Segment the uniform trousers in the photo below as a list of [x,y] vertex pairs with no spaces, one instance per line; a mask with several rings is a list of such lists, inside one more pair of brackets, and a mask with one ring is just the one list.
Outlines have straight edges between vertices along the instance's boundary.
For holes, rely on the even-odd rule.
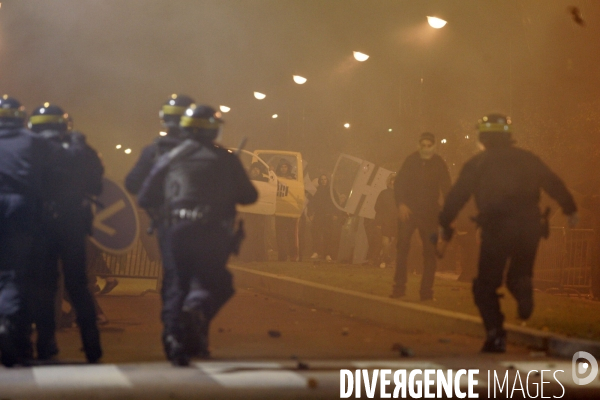
[[94,299],[89,289],[87,270],[86,241],[88,229],[88,222],[76,215],[72,218],[54,220],[47,223],[41,245],[42,251],[41,260],[35,268],[35,287],[36,293],[33,306],[33,316],[38,334],[37,345],[38,358],[46,358],[53,355],[56,351],[55,332],[56,328],[55,307],[55,300],[58,288],[58,262],[61,260],[65,290],[75,311],[77,324],[79,328],[84,351],[89,362],[96,362],[102,355],[99,331],[97,324],[97,315]]
[[482,317],[486,331],[501,330],[504,318],[500,308],[499,297],[496,290],[502,286],[505,271],[508,263],[508,269],[506,273],[506,285],[508,289],[518,302],[522,317],[528,318],[533,308],[533,288],[532,283],[533,267],[541,233],[539,216],[534,216],[483,224],[481,238],[481,246],[477,276],[473,282],[473,290],[474,300]]
[[231,273],[225,268],[231,247],[231,226],[223,224],[207,224],[197,221],[180,220],[167,225],[161,231],[161,248],[163,255],[163,284],[162,289],[163,307],[161,316],[164,328],[163,340],[169,335],[173,336],[181,343],[186,343],[188,330],[197,330],[198,327],[187,327],[183,318],[183,310],[191,310],[201,313],[207,326],[221,308],[234,294]]

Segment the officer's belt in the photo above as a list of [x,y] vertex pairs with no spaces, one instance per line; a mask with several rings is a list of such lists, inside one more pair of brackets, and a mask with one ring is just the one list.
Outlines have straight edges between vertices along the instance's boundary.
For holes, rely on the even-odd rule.
[[171,220],[174,222],[182,220],[195,221],[206,223],[209,222],[210,210],[210,206],[198,206],[192,209],[184,208],[171,210]]

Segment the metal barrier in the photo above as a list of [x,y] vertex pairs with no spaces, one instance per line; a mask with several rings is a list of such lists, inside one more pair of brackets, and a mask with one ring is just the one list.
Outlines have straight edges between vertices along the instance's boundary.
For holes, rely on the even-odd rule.
[[560,227],[553,227],[548,240],[541,241],[534,271],[534,284],[539,288],[551,291],[572,292],[578,294],[589,294],[591,290],[591,282],[592,270],[594,263],[598,262],[595,246],[595,232],[591,229],[567,229]]
[[98,249],[94,245],[88,246],[88,261],[90,274],[105,277],[107,276],[129,278],[154,279],[160,279],[162,271],[162,264],[160,260],[152,260],[148,255],[142,241],[138,239],[136,243],[129,252],[119,255],[111,254]]

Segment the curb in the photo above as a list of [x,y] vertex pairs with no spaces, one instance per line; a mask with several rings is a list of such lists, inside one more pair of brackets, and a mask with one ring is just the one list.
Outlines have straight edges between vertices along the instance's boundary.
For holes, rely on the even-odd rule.
[[[230,265],[229,267],[235,278],[236,286],[253,288],[259,292],[307,306],[334,310],[344,314],[404,330],[431,329],[431,324],[423,318],[423,314],[437,317],[435,328],[440,331],[456,333],[479,337],[483,337],[484,331],[481,318],[465,314],[354,291],[303,280]],[[505,328],[508,333],[507,339],[510,343],[524,345],[531,348],[544,351],[551,356],[571,359],[576,351],[585,351],[600,359],[600,342],[581,339],[576,339],[531,328],[518,326],[513,324],[505,324]]]

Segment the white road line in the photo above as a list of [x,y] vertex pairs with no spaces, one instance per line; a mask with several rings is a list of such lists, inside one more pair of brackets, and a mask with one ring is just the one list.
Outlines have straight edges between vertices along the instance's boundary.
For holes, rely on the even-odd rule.
[[96,388],[119,387],[130,387],[132,386],[129,380],[119,369],[116,365],[88,365],[74,366],[70,365],[68,366],[55,366],[33,367],[33,375],[37,386],[46,388],[50,387],[65,388]]
[[303,388],[307,388],[307,382],[305,378],[294,372],[281,369],[281,365],[277,363],[259,362],[212,362],[208,363],[196,363],[196,366],[213,379],[223,386],[240,388],[245,387],[249,388],[264,387]]

